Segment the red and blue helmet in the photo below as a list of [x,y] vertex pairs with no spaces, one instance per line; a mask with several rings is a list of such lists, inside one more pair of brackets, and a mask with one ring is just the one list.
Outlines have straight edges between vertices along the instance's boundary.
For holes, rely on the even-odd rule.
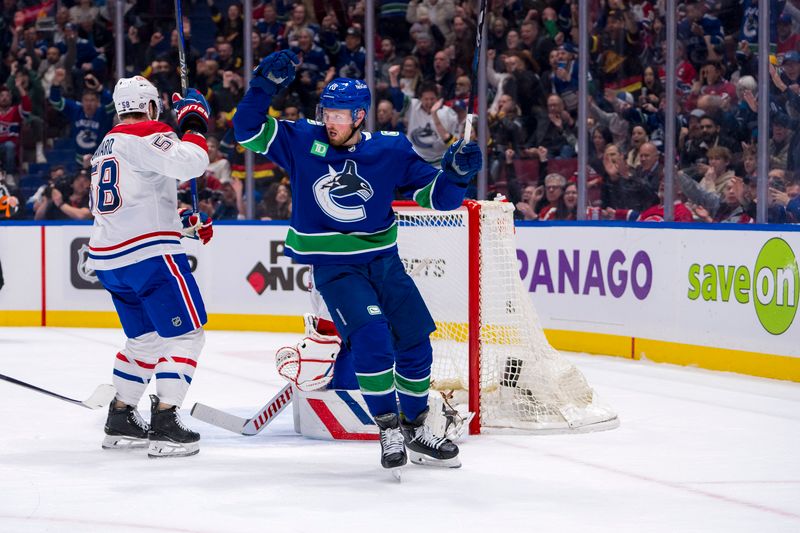
[[345,109],[351,111],[353,123],[357,120],[357,110],[363,110],[367,115],[371,105],[371,93],[366,83],[362,80],[349,78],[336,78],[329,83],[322,92],[319,103],[317,113],[317,120],[321,121],[322,109]]

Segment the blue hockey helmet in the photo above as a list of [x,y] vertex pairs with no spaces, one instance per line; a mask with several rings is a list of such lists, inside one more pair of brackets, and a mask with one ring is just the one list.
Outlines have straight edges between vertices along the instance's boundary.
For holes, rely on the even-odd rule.
[[322,122],[322,109],[342,109],[351,110],[351,115],[354,123],[357,119],[357,111],[363,109],[366,115],[368,113],[371,105],[371,93],[369,88],[365,82],[359,79],[345,78],[336,78],[327,85],[321,95],[317,115],[317,120]]

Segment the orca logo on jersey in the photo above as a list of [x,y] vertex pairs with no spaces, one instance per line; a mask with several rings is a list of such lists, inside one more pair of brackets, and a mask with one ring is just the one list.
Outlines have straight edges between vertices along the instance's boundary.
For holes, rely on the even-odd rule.
[[374,192],[370,184],[358,174],[357,165],[355,161],[347,159],[341,171],[335,170],[332,166],[328,165],[329,172],[318,179],[313,185],[315,200],[324,213],[335,220],[342,222],[355,222],[366,219],[365,203],[373,196]]

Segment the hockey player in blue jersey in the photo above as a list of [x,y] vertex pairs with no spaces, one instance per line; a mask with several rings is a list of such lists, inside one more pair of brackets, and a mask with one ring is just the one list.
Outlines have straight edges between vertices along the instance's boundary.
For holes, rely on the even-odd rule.
[[237,108],[233,121],[237,141],[248,149],[266,155],[290,173],[294,209],[286,241],[286,254],[298,262],[313,265],[313,282],[330,311],[337,330],[352,351],[358,384],[380,432],[383,467],[398,468],[407,462],[407,451],[413,463],[453,467],[460,466],[457,446],[445,438],[435,437],[425,425],[433,353],[429,337],[436,327],[417,288],[400,261],[396,245],[397,227],[392,207],[396,190],[425,207],[448,210],[460,207],[468,184],[480,168],[483,160],[477,143],[456,142],[445,152],[440,170],[421,160],[405,137],[394,132],[369,133],[362,129],[372,100],[368,86],[361,80],[338,78],[328,84],[321,95],[317,121],[278,121],[267,114],[272,97],[293,80],[298,59],[291,51],[280,51],[265,58],[255,70],[250,87]]

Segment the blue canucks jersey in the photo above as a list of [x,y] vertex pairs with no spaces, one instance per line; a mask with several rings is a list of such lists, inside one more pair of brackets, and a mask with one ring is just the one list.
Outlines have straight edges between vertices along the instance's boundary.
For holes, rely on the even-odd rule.
[[411,197],[423,207],[445,210],[454,209],[461,205],[466,188],[453,183],[444,176],[440,170],[422,160],[413,149],[406,137],[395,132],[363,133],[360,143],[346,148],[336,148],[329,144],[325,126],[309,119],[296,122],[280,120],[267,116],[269,97],[258,88],[251,88],[240,103],[234,119],[235,136],[238,142],[250,150],[264,154],[286,170],[291,180],[293,207],[290,225],[286,241],[286,254],[303,264],[342,264],[365,263],[381,253],[396,251],[397,228],[392,205],[396,190],[406,197]]

